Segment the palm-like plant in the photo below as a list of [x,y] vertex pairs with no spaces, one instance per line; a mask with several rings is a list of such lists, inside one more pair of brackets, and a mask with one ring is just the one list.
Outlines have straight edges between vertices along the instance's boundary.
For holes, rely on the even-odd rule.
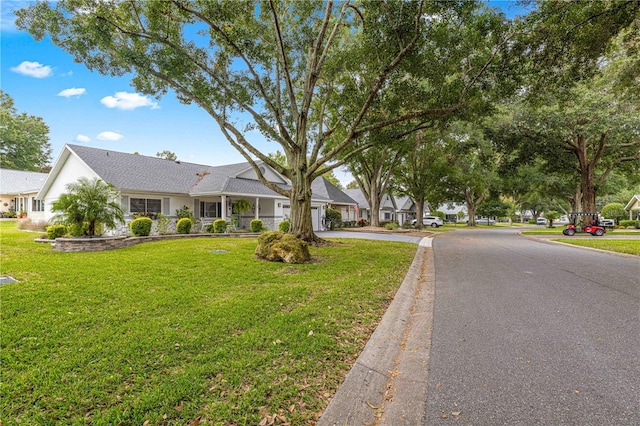
[[77,182],[70,183],[66,186],[67,192],[61,195],[59,199],[52,204],[52,211],[57,213],[54,217],[54,221],[76,227],[83,234],[89,236],[95,236],[99,225],[104,225],[108,228],[113,228],[119,223],[124,223],[124,212],[120,205],[114,201],[120,194],[115,187],[97,178],[91,180],[85,177],[80,177]]

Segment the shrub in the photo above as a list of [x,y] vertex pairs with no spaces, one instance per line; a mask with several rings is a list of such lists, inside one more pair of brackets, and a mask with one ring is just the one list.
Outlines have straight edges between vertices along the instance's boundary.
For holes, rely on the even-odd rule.
[[144,216],[139,216],[133,220],[129,224],[129,228],[132,234],[137,237],[142,236],[147,236],[151,234],[151,231],[153,222],[151,218]]
[[270,231],[262,234],[258,239],[258,244],[255,253],[260,258],[271,261],[298,264],[308,261],[311,257],[307,243],[290,234],[285,233],[281,231]]
[[329,230],[332,230],[336,228],[340,228],[342,225],[342,217],[341,213],[337,210],[329,208],[326,209],[325,221],[326,225]]
[[601,216],[606,219],[614,219],[618,223],[624,220],[628,217],[628,212],[624,208],[623,204],[619,203],[609,203],[602,208],[601,212]]
[[165,235],[170,234],[169,227],[170,223],[171,225],[171,220],[168,216],[158,213],[157,215],[156,232],[160,235]]
[[214,221],[213,226],[213,232],[216,233],[223,233],[226,231],[227,225],[227,221],[223,219],[218,219]]
[[250,231],[253,232],[261,232],[263,229],[263,224],[262,220],[258,219],[255,219],[250,222]]
[[619,223],[622,227],[627,228],[633,228],[640,229],[640,220],[621,220]]
[[179,234],[189,234],[193,223],[191,219],[187,217],[182,217],[184,218],[179,219],[177,223],[176,229]]
[[150,235],[152,227],[153,222],[151,218],[146,217],[142,216],[144,217],[139,217],[130,222],[129,227],[133,235],[137,237],[146,236]]
[[357,224],[359,227],[363,227],[368,226],[368,223],[366,219],[362,218],[360,218],[359,220],[358,218]]
[[54,239],[63,237],[66,233],[67,231],[66,226],[62,225],[58,224],[60,225],[55,225],[47,226],[46,228],[47,238],[52,240]]
[[394,230],[399,228],[399,225],[395,222],[389,222],[384,225],[384,227],[385,229],[390,230]]
[[176,215],[178,219],[187,218],[191,220],[195,219],[194,218],[193,212],[190,210],[188,206],[184,205],[183,206],[182,208],[176,210]]
[[82,222],[77,222],[79,223],[73,223],[67,226],[67,232],[73,237],[81,237],[87,235],[88,236],[86,223]]
[[290,222],[288,219],[280,222],[278,226],[279,231],[286,233],[288,233],[290,229]]

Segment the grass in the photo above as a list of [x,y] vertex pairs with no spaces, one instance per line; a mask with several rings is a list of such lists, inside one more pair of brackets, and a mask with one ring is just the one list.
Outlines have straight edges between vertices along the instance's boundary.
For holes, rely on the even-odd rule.
[[414,256],[416,245],[362,240],[342,240],[338,246],[311,249],[315,263],[293,266],[259,261],[253,255],[256,239],[197,239],[154,242],[119,250],[94,253],[58,253],[45,244],[33,243],[34,234],[16,230],[14,222],[0,222],[0,274],[13,276],[22,282],[0,286],[2,340],[1,345],[0,424],[45,425],[183,425],[187,424],[256,425],[277,415],[294,425],[313,424],[359,354],[399,286]]
[[617,240],[595,239],[581,239],[563,239],[562,240],[556,239],[551,241],[558,241],[569,244],[617,252],[635,255],[640,255],[640,240]]
[[[523,235],[562,235],[563,227],[556,227],[552,228],[542,227],[542,228],[524,231],[521,231]],[[605,235],[640,235],[640,231],[634,230],[617,229],[613,230],[607,230]],[[577,236],[580,235],[578,232]],[[585,235],[590,235],[588,234],[582,234]]]

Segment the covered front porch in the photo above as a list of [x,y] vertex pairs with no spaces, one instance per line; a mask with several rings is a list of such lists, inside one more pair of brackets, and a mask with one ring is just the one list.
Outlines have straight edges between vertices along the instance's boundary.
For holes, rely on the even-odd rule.
[[[289,218],[290,212],[290,201],[284,197],[253,197],[245,195],[219,195],[221,196],[203,197],[195,198],[193,211],[195,218],[203,224],[213,223],[216,219],[222,219],[230,223],[236,229],[250,229],[251,220],[257,219],[262,220],[263,226],[271,230],[277,230],[279,223]],[[324,230],[325,203],[312,203],[312,219],[314,231]],[[250,210],[240,211],[237,207],[242,204],[246,204],[251,206]]]

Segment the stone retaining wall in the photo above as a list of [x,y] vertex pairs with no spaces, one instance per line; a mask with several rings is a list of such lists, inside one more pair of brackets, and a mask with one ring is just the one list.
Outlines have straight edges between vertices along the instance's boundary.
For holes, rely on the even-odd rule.
[[191,238],[208,238],[233,237],[238,238],[255,237],[259,235],[258,233],[246,233],[238,234],[233,233],[229,234],[186,234],[158,235],[142,237],[127,237],[123,236],[117,237],[74,238],[58,238],[53,241],[45,239],[36,239],[36,242],[51,243],[54,250],[62,252],[92,252],[110,250],[123,248],[146,242],[176,239]]

